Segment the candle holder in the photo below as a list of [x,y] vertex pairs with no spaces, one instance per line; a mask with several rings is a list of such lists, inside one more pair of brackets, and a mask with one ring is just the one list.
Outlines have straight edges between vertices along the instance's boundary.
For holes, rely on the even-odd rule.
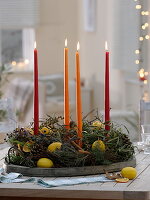
[[134,148],[128,136],[121,131],[120,127],[111,122],[109,131],[105,129],[105,124],[98,115],[92,121],[84,120],[82,122],[82,133],[83,137],[82,142],[82,147],[78,145],[81,138],[78,137],[78,132],[76,123],[73,121],[70,122],[70,129],[66,129],[65,125],[62,122],[64,117],[54,117],[48,116],[45,120],[40,123],[38,134],[34,136],[34,126],[33,122],[29,128],[17,128],[7,137],[7,141],[11,146],[5,159],[5,170],[8,172],[13,171],[21,173],[24,175],[41,176],[71,176],[103,173],[103,169],[107,169],[107,171],[118,171],[128,165],[135,167],[136,163],[134,156]]

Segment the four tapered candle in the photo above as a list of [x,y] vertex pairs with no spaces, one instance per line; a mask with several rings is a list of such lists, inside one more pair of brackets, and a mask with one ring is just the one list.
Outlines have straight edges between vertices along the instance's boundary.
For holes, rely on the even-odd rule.
[[110,130],[109,122],[110,120],[110,103],[109,88],[109,53],[108,49],[107,42],[105,42],[105,51],[106,49],[105,56],[105,128],[106,130]]
[[78,137],[81,139],[80,146],[82,145],[82,109],[81,94],[81,90],[80,75],[80,60],[79,51],[78,51],[80,47],[79,43],[79,41],[77,45],[76,58],[76,109],[77,125],[77,129]]
[[69,99],[69,82],[68,67],[68,53],[67,42],[67,38],[65,41],[64,56],[64,124],[67,129],[69,129],[70,119],[70,114]]
[[36,43],[35,41],[34,56],[34,134],[36,135],[38,134],[39,124],[39,104],[38,89],[38,53],[36,47]]
[[[76,58],[76,109],[77,125],[78,131],[77,129],[78,136],[81,140],[82,138],[82,110],[81,91],[80,72],[80,65],[79,46],[79,41],[77,45]],[[64,123],[67,129],[69,129],[70,118],[69,99],[69,91],[68,64],[68,56],[67,39],[65,40],[64,57]],[[39,106],[38,87],[38,53],[36,47],[36,43],[35,41],[34,56],[34,134],[36,135],[38,134],[39,126]],[[109,87],[109,53],[107,45],[107,41],[105,44],[106,53],[105,51],[105,125],[106,123],[105,128],[106,130],[110,130],[109,122],[110,120],[110,106]],[[82,142],[80,142],[80,147],[82,144]]]

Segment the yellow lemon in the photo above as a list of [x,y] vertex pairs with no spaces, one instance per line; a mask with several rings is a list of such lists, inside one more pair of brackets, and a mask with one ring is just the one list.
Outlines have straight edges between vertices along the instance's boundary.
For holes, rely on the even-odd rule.
[[137,170],[135,168],[131,167],[126,167],[122,169],[121,172],[122,177],[130,179],[134,179],[137,175]]
[[33,141],[29,141],[25,143],[23,147],[23,151],[26,152],[30,152],[31,150],[31,146],[35,143]]
[[105,150],[105,144],[102,142],[104,141],[98,140],[96,141],[92,144],[92,150],[96,149],[100,149],[99,150],[104,152]]
[[93,122],[92,126],[95,126],[100,128],[104,128],[104,124],[99,121],[94,121],[96,122]]
[[125,183],[129,181],[129,179],[127,178],[119,178],[114,180],[117,180],[115,181],[121,183]]
[[48,146],[48,150],[51,152],[55,152],[54,151],[61,148],[62,143],[58,142],[54,142],[52,143]]
[[39,131],[43,134],[48,134],[52,132],[52,130],[46,127],[44,127]]
[[42,168],[49,168],[53,167],[54,164],[53,164],[52,160],[51,160],[47,158],[40,158],[37,162],[37,167]]

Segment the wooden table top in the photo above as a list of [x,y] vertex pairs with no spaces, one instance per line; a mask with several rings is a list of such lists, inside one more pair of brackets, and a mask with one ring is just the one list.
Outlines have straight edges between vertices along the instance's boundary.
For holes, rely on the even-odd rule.
[[[12,199],[11,200],[19,198],[20,199],[32,199],[32,197],[36,197],[36,200],[41,199],[79,199],[109,199],[132,200],[136,199],[137,200],[150,200],[150,155],[145,155],[141,152],[136,154],[137,165],[136,168],[138,172],[137,179],[131,180],[127,183],[118,183],[114,182],[100,183],[95,183],[78,185],[70,186],[64,186],[52,188],[46,188],[38,185],[34,183],[10,183],[8,184],[0,183],[0,200]],[[0,166],[2,166],[3,162],[1,159],[6,153],[8,148],[6,148],[1,150],[0,157]],[[51,180],[56,178],[42,178],[45,180]],[[66,177],[67,179],[72,177]]]

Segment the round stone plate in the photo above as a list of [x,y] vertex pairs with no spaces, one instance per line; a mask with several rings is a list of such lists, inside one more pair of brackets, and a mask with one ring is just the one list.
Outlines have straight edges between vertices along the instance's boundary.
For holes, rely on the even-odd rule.
[[111,172],[120,171],[122,168],[130,166],[131,167],[135,167],[136,165],[136,159],[134,158],[131,160],[127,160],[129,161],[115,163],[108,165],[90,166],[78,167],[60,168],[33,168],[15,165],[4,163],[4,168],[7,173],[13,172],[20,173],[25,176],[44,177],[56,177],[75,176],[92,175],[97,174],[104,173],[104,170]]

